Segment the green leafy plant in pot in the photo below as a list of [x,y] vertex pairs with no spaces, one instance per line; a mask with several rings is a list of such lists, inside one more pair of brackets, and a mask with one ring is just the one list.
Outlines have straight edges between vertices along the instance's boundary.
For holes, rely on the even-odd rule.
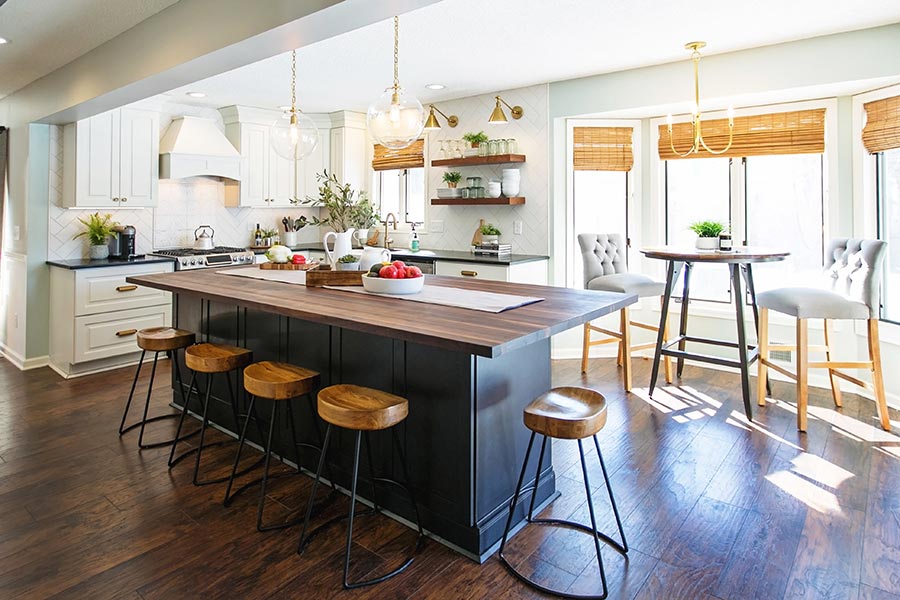
[[467,133],[462,136],[464,140],[470,144],[472,148],[479,148],[481,143],[487,142],[489,138],[482,130],[477,133]]
[[359,269],[360,259],[358,256],[351,254],[347,254],[340,257],[337,262],[337,270],[346,271],[355,271]]
[[492,224],[488,223],[480,227],[480,231],[482,238],[482,245],[498,245],[501,232],[499,229]]
[[81,218],[77,219],[86,226],[86,229],[76,234],[73,238],[73,240],[86,235],[90,243],[90,259],[106,259],[109,255],[108,241],[110,236],[117,234],[114,228],[118,226],[118,222],[113,221],[111,214],[101,215],[97,212],[89,216],[87,220]]
[[698,235],[696,242],[696,248],[700,250],[717,250],[719,242],[719,236],[725,229],[725,225],[718,221],[707,220],[703,221],[698,221],[690,225],[689,229]]
[[456,188],[458,184],[462,177],[461,173],[457,171],[448,171],[443,174],[443,181],[447,184],[449,188]]

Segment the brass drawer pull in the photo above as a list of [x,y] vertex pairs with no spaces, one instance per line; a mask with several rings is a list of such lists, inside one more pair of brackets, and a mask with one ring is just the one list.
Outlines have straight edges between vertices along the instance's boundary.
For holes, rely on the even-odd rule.
[[119,292],[124,292],[133,291],[137,289],[139,287],[136,285],[124,285],[116,287],[116,291]]
[[460,272],[462,276],[469,277],[477,277],[478,273],[477,271],[467,270],[463,270]]
[[115,335],[118,337],[124,337],[136,334],[137,333],[137,329],[129,329],[125,330],[117,331]]

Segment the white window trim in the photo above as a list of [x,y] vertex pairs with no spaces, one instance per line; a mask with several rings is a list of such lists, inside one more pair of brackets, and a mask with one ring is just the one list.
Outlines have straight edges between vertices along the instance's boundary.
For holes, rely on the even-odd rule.
[[640,258],[638,251],[642,244],[642,226],[643,220],[641,206],[642,191],[641,187],[642,139],[642,120],[628,119],[578,118],[580,119],[566,119],[565,159],[566,163],[565,222],[565,238],[566,242],[565,263],[565,287],[574,287],[577,243],[574,233],[574,170],[573,149],[575,127],[632,127],[632,150],[634,161],[632,168],[626,175],[628,191],[627,208],[631,230],[626,233],[631,242],[631,246],[628,251],[631,264],[638,264]]
[[[424,175],[424,215],[423,213],[424,222],[416,227],[417,234],[428,234],[428,225],[430,221],[431,193],[429,178],[430,160],[430,145],[427,136],[423,145]],[[404,221],[398,222],[396,231],[401,234],[411,234],[412,230],[410,224]],[[376,171],[371,167],[372,161],[372,156],[368,156],[369,174],[367,185],[371,186]],[[381,213],[381,206],[380,189],[377,201],[379,216],[385,218]],[[369,189],[370,197],[375,201],[376,189]],[[384,220],[374,227],[384,227]],[[374,153],[371,149],[370,155]]]
[[[878,237],[877,222],[877,201],[875,169],[876,158],[869,154],[862,143],[862,131],[865,124],[865,115],[864,104],[875,100],[900,95],[900,84],[887,87],[852,96],[852,161],[854,236],[873,239]],[[900,346],[900,325],[881,320],[879,328],[881,342]],[[867,335],[866,324],[858,320],[855,324],[855,332],[863,338]]]

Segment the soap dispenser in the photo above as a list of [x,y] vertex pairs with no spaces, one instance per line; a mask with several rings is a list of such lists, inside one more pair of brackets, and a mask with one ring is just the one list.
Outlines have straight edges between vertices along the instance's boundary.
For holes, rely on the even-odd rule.
[[415,228],[416,224],[413,222],[411,225],[411,236],[409,245],[409,249],[414,252],[419,251],[420,247],[420,241],[417,233]]

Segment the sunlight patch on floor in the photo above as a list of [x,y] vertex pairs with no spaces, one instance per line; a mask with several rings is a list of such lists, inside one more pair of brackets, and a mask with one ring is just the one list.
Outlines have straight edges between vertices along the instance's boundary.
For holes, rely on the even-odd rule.
[[778,471],[766,476],[767,480],[805,504],[810,508],[824,514],[843,515],[842,510],[835,494],[822,488],[790,471]]

